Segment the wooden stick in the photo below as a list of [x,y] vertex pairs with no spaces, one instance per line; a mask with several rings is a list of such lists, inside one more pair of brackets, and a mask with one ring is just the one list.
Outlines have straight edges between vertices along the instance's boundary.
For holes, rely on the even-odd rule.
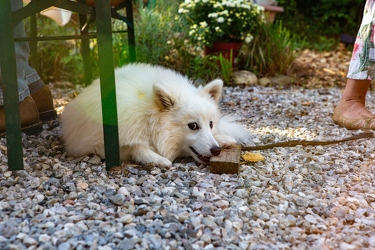
[[221,174],[225,173],[228,174],[237,174],[239,170],[239,165],[241,157],[241,151],[263,150],[278,147],[293,147],[298,145],[307,146],[311,145],[312,146],[323,145],[336,144],[348,141],[361,139],[366,138],[374,138],[374,134],[371,132],[365,132],[360,134],[351,136],[340,140],[320,141],[291,141],[275,143],[264,145],[252,146],[248,146],[242,147],[239,145],[235,145],[231,148],[223,149],[222,150],[219,156],[211,157],[210,164],[210,170],[212,173]]

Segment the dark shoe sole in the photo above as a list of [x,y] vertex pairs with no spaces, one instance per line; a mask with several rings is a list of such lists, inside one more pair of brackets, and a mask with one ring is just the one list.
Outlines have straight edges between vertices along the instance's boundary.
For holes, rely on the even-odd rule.
[[43,121],[43,123],[48,122],[54,120],[57,118],[57,112],[54,110],[48,110],[50,111],[41,112],[39,113],[39,117],[42,123]]
[[[39,135],[43,130],[43,126],[42,122],[38,122],[38,123],[25,127],[21,128],[21,131],[25,133],[27,135]],[[0,132],[0,138],[2,138],[6,136],[6,132],[2,132],[1,134]]]

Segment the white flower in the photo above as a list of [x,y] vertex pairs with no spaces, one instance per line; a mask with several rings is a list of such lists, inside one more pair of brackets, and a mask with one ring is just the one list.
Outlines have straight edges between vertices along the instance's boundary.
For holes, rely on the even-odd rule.
[[209,18],[213,17],[211,18],[217,18],[218,16],[218,14],[216,13],[209,13],[208,16]]
[[207,22],[203,21],[204,22],[200,22],[200,26],[204,28],[208,26]]
[[217,20],[218,23],[223,23],[225,21],[223,17],[219,17]]
[[[181,4],[177,13],[187,17],[187,21],[191,23],[190,30],[188,31],[190,38],[197,46],[208,45],[212,44],[212,41],[221,39],[226,40],[233,38],[241,40],[249,44],[253,39],[252,32],[257,29],[259,25],[263,22],[264,16],[262,12],[263,8],[253,3],[253,0],[180,0]],[[237,29],[233,29],[234,25]]]
[[253,37],[254,36],[248,35],[245,39],[245,43],[250,43],[252,41]]
[[228,15],[229,11],[228,13],[228,10],[225,10],[220,13],[220,14],[224,15]]

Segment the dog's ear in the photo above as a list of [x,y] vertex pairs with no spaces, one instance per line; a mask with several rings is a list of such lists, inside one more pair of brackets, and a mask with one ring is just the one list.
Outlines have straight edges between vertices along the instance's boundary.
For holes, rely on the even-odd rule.
[[223,81],[219,79],[215,79],[203,87],[202,92],[205,93],[209,94],[216,102],[219,102],[220,99],[222,94],[223,85]]
[[153,86],[154,99],[161,111],[168,110],[169,110],[174,106],[175,100],[168,94],[168,90],[165,87],[158,83],[155,83]]

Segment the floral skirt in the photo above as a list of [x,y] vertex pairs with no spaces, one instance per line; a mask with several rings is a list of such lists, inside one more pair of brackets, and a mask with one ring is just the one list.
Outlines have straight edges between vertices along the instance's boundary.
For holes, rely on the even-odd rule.
[[375,15],[375,0],[367,0],[365,5],[362,22],[356,38],[350,63],[347,77],[351,79],[356,79],[360,80],[373,79],[375,80]]

